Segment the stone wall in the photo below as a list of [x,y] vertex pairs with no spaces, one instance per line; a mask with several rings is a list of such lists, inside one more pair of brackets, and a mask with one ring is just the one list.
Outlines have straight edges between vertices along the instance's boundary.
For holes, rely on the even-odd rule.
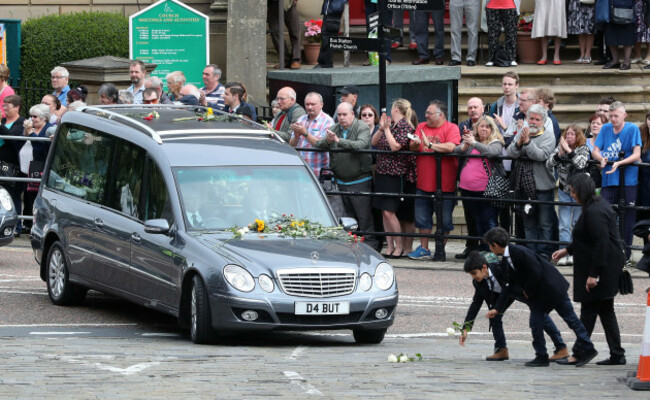
[[[147,7],[156,2],[152,0],[2,0],[0,3],[0,15],[4,19],[19,19],[24,20],[45,15],[87,11],[101,11],[122,13],[127,17]],[[213,0],[184,0],[183,2],[206,15],[210,15],[210,6]]]

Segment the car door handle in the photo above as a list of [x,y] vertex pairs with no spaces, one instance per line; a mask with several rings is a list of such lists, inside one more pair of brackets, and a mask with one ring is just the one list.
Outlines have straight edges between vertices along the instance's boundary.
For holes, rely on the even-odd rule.
[[141,238],[138,233],[134,232],[133,231],[131,238],[133,242],[139,243],[141,242]]
[[99,218],[95,218],[94,223],[96,227],[101,228],[105,225],[104,224],[103,221]]

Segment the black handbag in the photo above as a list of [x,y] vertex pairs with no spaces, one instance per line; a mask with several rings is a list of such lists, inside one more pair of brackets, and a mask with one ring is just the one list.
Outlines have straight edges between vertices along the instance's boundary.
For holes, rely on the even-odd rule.
[[[20,169],[18,165],[10,163],[4,161],[0,161],[0,177],[16,177],[20,174]],[[13,187],[15,184],[15,182],[4,181],[0,181],[1,185]]]
[[[496,200],[505,199],[507,196],[509,188],[509,181],[504,177],[496,173],[492,173],[488,167],[484,158],[482,158],[483,165],[488,176],[488,182],[484,191],[483,196],[484,198]],[[499,208],[508,206],[506,205],[508,204],[500,201],[491,201],[490,203],[494,206]]]
[[619,280],[619,294],[624,295],[633,294],[634,290],[632,278],[630,273],[627,268],[623,268],[620,275]]

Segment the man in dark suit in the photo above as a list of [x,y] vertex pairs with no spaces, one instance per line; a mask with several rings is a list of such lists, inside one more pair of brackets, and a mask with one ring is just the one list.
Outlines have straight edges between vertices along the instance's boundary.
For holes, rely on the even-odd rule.
[[484,239],[494,254],[503,256],[501,264],[504,271],[504,290],[495,307],[488,312],[488,318],[492,318],[502,313],[506,309],[507,301],[505,294],[515,297],[522,296],[527,299],[530,310],[530,323],[536,357],[525,365],[531,367],[549,366],[549,360],[543,330],[544,314],[555,310],[575,333],[577,339],[573,349],[577,367],[583,366],[593,359],[597,353],[587,331],[576,315],[567,293],[570,284],[559,272],[555,267],[540,257],[530,249],[517,245],[509,244],[509,234],[503,228],[497,227],[487,232]]
[[[495,308],[501,296],[505,297],[505,310],[512,304],[515,299],[507,294],[502,294],[505,283],[505,273],[500,263],[490,263],[488,268],[488,261],[479,251],[471,251],[464,264],[464,270],[472,276],[475,292],[463,325],[463,331],[460,338],[460,344],[464,345],[468,332],[472,326],[484,301],[490,310]],[[486,357],[486,361],[498,361],[507,360],[509,356],[502,324],[502,312],[489,320],[495,342],[495,353],[491,356]],[[544,330],[554,342],[556,349],[555,354],[549,358],[554,361],[561,359],[566,359],[569,355],[566,345],[563,341],[560,332],[548,314],[544,314]],[[516,300],[528,304],[527,299],[518,296]]]

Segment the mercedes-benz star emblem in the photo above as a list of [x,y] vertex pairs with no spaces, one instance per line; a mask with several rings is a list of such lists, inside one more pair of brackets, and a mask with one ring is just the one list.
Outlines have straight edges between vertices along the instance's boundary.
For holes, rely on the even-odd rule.
[[311,254],[311,257],[312,263],[316,264],[318,262],[319,258],[319,253],[317,251],[313,251]]

